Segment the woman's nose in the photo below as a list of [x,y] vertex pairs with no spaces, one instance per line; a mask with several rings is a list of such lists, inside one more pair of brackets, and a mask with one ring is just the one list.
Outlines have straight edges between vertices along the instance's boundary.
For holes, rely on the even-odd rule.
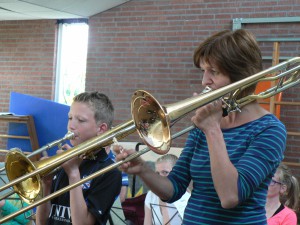
[[212,84],[212,79],[211,81],[210,77],[207,72],[204,72],[203,75],[202,82],[202,86],[207,86]]

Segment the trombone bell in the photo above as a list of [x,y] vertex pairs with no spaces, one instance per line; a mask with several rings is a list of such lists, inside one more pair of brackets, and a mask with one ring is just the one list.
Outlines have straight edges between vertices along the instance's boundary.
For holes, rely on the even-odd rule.
[[132,97],[131,107],[131,111],[137,132],[151,150],[158,154],[164,154],[168,152],[171,144],[170,122],[169,118],[165,109],[151,94],[147,92],[142,90],[137,90]]
[[[9,180],[13,180],[24,175],[33,171],[36,169],[36,165],[30,161],[26,155],[21,152],[17,150],[12,150],[7,153],[5,163],[5,168],[7,172],[7,176]],[[42,191],[41,178],[39,174],[31,177],[13,186],[14,189],[25,202],[30,203],[34,202],[34,201],[42,196]]]

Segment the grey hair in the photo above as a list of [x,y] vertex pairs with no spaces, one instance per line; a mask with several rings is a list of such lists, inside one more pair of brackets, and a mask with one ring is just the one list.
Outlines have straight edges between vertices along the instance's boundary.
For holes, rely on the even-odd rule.
[[178,159],[179,158],[175,155],[171,154],[167,154],[165,155],[164,155],[160,157],[156,160],[156,163],[166,162],[170,162],[172,165],[173,167]]

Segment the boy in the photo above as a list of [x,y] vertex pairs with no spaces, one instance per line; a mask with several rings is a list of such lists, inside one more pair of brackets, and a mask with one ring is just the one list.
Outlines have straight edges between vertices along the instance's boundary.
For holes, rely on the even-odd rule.
[[[121,172],[115,169],[100,176],[61,195],[42,205],[38,206],[37,211],[37,225],[71,225],[98,225],[106,223],[110,209],[115,199],[120,192],[121,184]],[[96,92],[84,92],[74,97],[74,100],[70,108],[68,118],[68,130],[74,133],[75,137],[70,141],[73,146],[77,145],[103,133],[109,130],[112,124],[114,110],[112,104],[106,95]],[[114,162],[108,157],[104,148],[99,148],[99,150],[93,151],[93,157],[76,157],[62,164],[62,169],[52,178],[43,179],[44,196],[48,195],[66,186],[77,182],[95,172],[110,165]],[[72,147],[66,144],[62,149],[68,149]],[[63,152],[59,149],[57,153]]]

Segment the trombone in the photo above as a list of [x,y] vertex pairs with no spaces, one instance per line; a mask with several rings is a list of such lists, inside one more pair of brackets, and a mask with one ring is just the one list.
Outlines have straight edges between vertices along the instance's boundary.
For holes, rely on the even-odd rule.
[[[163,106],[148,92],[141,90],[136,91],[132,96],[131,107],[131,112],[133,119],[120,125],[98,137],[89,140],[56,156],[51,157],[45,165],[33,165],[31,161],[28,171],[22,176],[12,176],[12,182],[0,188],[0,192],[9,186],[14,186],[14,188],[22,181],[29,183],[28,180],[35,180],[34,184],[39,184],[35,186],[25,185],[20,187],[20,191],[27,191],[28,187],[33,189],[36,192],[40,192],[40,176],[42,177],[57,166],[77,155],[88,154],[97,148],[111,144],[114,138],[122,138],[137,130],[144,143],[148,146],[149,150],[143,150],[132,155],[121,161],[111,165],[85,178],[78,182],[38,200],[34,204],[33,200],[37,199],[36,195],[31,201],[33,204],[25,208],[0,220],[0,224],[36,206],[54,198],[91,179],[102,174],[151,150],[158,154],[165,154],[170,148],[172,138],[170,132],[170,128],[176,121],[180,119],[188,113],[194,110],[218,99],[222,99],[226,106],[225,109],[228,113],[236,110],[240,110],[243,106],[253,101],[260,99],[268,98],[296,85],[300,82],[300,57],[295,57],[263,71],[241,80],[216,90],[209,91],[203,94],[189,98],[179,102]],[[239,93],[248,87],[263,81],[277,81],[277,84],[269,89],[258,94],[252,94],[237,100]],[[6,160],[8,175],[10,172],[11,164],[16,164],[25,161],[21,156],[16,160]],[[194,128],[192,125],[186,132]]]

